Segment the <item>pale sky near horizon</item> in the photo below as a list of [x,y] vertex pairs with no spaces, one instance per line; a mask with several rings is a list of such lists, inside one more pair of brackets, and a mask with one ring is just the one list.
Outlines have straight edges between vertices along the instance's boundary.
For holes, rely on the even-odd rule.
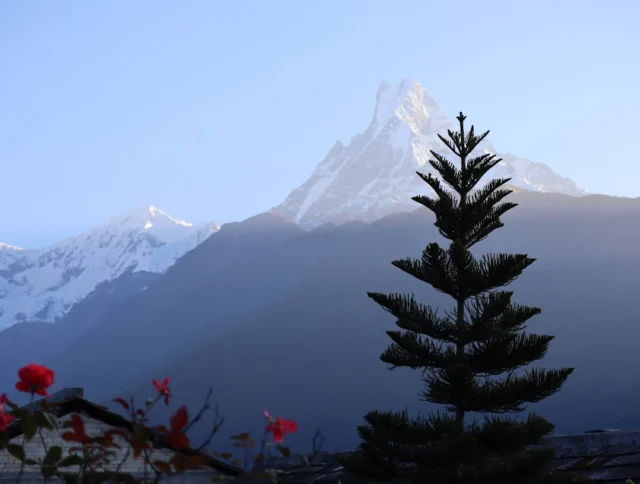
[[338,138],[344,142],[367,127],[372,115],[378,83],[415,75],[452,118],[462,109],[479,130],[490,129],[495,149],[545,163],[591,192],[634,197],[640,195],[637,114],[640,110],[640,2],[636,0],[497,0],[452,2],[423,0],[327,0],[319,3],[300,0],[78,1],[0,0],[0,241],[25,247],[38,247],[81,232],[121,212],[149,203],[179,218],[194,222],[210,219],[220,223],[241,220],[279,204],[292,189],[303,183]]

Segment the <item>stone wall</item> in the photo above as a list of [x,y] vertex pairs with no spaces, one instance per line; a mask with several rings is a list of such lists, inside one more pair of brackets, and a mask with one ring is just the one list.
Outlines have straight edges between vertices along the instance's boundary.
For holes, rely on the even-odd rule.
[[[79,446],[78,444],[67,442],[60,437],[61,433],[71,429],[62,429],[62,423],[70,419],[71,414],[59,419],[60,429],[51,431],[42,428],[42,437],[38,434],[30,441],[24,444],[25,453],[27,457],[40,462],[47,453],[42,441],[43,439],[47,447],[58,445],[63,448],[63,457],[68,456],[71,448]],[[5,450],[1,450],[0,455],[0,482],[15,481],[15,477],[20,468],[20,462]],[[211,477],[219,474],[213,469],[205,469],[196,471],[190,471],[179,479],[179,482],[189,483],[204,482],[211,482]],[[111,427],[103,422],[91,418],[84,414],[80,414],[85,426],[85,433],[90,436],[98,436]],[[144,475],[144,464],[141,456],[134,460],[131,452],[120,468],[120,472],[132,473],[140,476]],[[116,456],[112,458],[110,463],[104,470],[115,470],[117,466],[125,456],[130,446],[117,436],[113,440],[121,445],[121,449],[114,449]],[[41,474],[38,466],[25,466],[22,482],[43,482],[37,476]],[[168,449],[152,449],[152,460],[161,460],[168,461],[175,453]],[[11,443],[22,445],[24,437],[21,435],[11,440]],[[174,479],[164,479],[163,482],[178,482]],[[65,470],[72,472],[79,470],[71,467]]]

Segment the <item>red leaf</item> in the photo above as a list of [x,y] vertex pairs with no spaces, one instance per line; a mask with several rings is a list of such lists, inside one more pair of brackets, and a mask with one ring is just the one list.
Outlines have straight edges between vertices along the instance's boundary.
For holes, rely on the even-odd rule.
[[153,465],[157,468],[162,472],[166,474],[171,474],[171,465],[168,463],[164,461],[157,460],[153,462]]
[[176,412],[170,419],[170,424],[172,431],[176,431],[183,430],[187,426],[188,422],[188,412],[185,406],[181,406]]
[[68,442],[71,442],[82,443],[81,439],[78,439],[77,435],[73,432],[63,432],[61,436],[62,439]]
[[183,433],[179,432],[171,432],[167,437],[170,445],[175,449],[188,448],[190,444],[188,436]]
[[134,458],[138,458],[142,453],[144,450],[148,450],[151,449],[149,442],[145,442],[135,441],[131,443],[131,444],[134,450]]
[[120,404],[125,410],[129,410],[129,405],[123,398],[119,397],[112,400],[116,403]]
[[85,435],[85,431],[84,424],[80,416],[76,413],[74,413],[71,417],[71,419],[72,427],[75,433],[79,436],[83,436]]

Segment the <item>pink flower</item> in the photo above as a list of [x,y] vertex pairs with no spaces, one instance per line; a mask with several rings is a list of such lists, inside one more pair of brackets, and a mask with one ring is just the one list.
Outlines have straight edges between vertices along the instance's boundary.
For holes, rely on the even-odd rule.
[[164,396],[164,401],[168,406],[171,393],[168,385],[169,385],[170,380],[167,376],[161,383],[154,379],[152,382],[155,388],[160,395]]
[[269,421],[266,427],[266,431],[272,433],[274,442],[277,443],[281,443],[284,439],[284,435],[287,433],[292,433],[297,431],[297,425],[295,421],[291,420],[285,420],[279,416],[276,420],[271,416],[266,409],[264,412],[265,418]]

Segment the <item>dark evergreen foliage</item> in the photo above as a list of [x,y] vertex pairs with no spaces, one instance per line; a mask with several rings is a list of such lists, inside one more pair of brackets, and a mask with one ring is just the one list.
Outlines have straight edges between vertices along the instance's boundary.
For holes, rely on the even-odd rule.
[[[465,134],[465,115],[458,115],[460,132],[448,131],[448,139],[440,136],[441,141],[459,158],[460,168],[432,150],[430,164],[454,192],[447,191],[439,180],[430,174],[417,173],[433,190],[438,197],[417,196],[412,199],[434,212],[439,233],[452,242],[446,249],[433,242],[425,248],[419,260],[409,259],[393,261],[394,266],[453,298],[456,306],[442,316],[426,305],[416,302],[413,295],[368,293],[369,297],[397,318],[398,329],[386,332],[393,342],[380,357],[390,368],[405,367],[421,370],[424,384],[423,400],[444,406],[444,412],[411,418],[407,413],[372,411],[365,416],[366,424],[358,428],[362,443],[354,454],[342,461],[346,469],[356,475],[382,481],[408,481],[424,483],[518,483],[559,482],[549,472],[553,451],[532,446],[554,430],[554,426],[542,417],[531,414],[524,418],[511,415],[523,411],[527,403],[540,401],[558,392],[574,369],[546,370],[534,368],[516,371],[544,357],[553,336],[525,333],[525,323],[541,309],[512,303],[513,292],[498,290],[516,278],[536,260],[524,254],[491,254],[476,258],[470,251],[471,247],[502,226],[501,216],[517,204],[502,201],[511,191],[503,187],[510,179],[495,179],[475,190],[479,180],[501,161],[493,154],[470,156],[489,132],[476,136],[473,127]],[[466,415],[470,412],[486,414],[484,418]]]

